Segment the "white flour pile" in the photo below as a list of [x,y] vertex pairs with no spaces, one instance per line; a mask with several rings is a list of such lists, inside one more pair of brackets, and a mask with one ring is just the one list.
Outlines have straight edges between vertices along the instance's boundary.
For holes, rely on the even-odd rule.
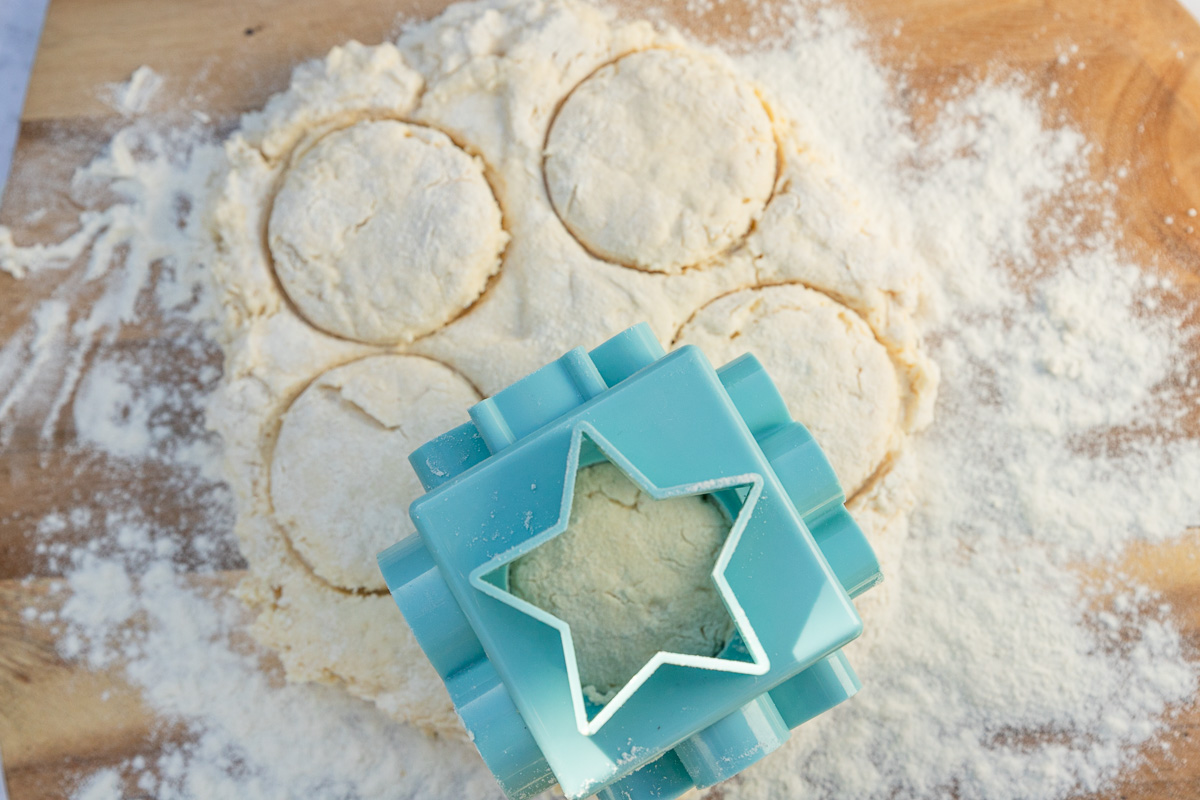
[[[1110,567],[1133,542],[1166,542],[1200,522],[1200,444],[1183,429],[1200,387],[1193,332],[1180,327],[1186,302],[1154,266],[1132,263],[1112,236],[1111,183],[1090,180],[1084,137],[1044,118],[1038,98],[1021,80],[958,87],[919,132],[896,88],[904,81],[873,62],[869,43],[844,11],[826,5],[757,12],[771,40],[747,53],[722,55],[666,31],[562,0],[460,6],[380,47],[347,46],[297,70],[291,87],[220,145],[204,130],[159,132],[135,123],[75,183],[111,190],[118,202],[83,215],[79,232],[60,244],[20,246],[0,227],[0,267],[17,277],[63,275],[0,353],[0,448],[31,421],[47,444],[69,410],[80,447],[130,480],[130,490],[61,510],[37,523],[38,552],[67,576],[70,593],[54,623],[63,655],[93,669],[119,663],[156,713],[189,733],[164,736],[154,755],[81,776],[76,798],[493,797],[500,791],[459,731],[442,689],[365,560],[399,537],[396,491],[355,462],[381,463],[454,423],[469,404],[577,344],[590,345],[644,317],[665,342],[697,342],[719,363],[749,348],[762,355],[797,415],[814,429],[854,497],[851,507],[880,550],[887,580],[861,600],[868,631],[848,652],[866,687],[854,700],[795,731],[788,745],[722,788],[724,798],[915,797],[1056,798],[1103,789],[1158,745],[1172,710],[1197,694],[1200,666],[1160,597]],[[419,304],[394,284],[379,253],[389,188],[399,179],[428,193],[401,198],[405,209],[456,207],[472,236],[442,239],[433,220],[413,257],[427,266]],[[691,133],[657,128],[641,103],[661,89],[676,112],[733,122],[720,146],[691,141],[687,156],[656,159],[661,140]],[[163,524],[135,484],[149,469],[166,470],[178,495],[214,506],[203,519]],[[118,354],[119,334],[147,317],[164,319],[175,346],[138,361]],[[670,190],[633,214],[614,188],[641,174]],[[232,508],[250,576],[231,599]],[[580,143],[601,124],[613,127],[602,159]],[[697,101],[686,76],[706,74],[714,106]],[[312,464],[332,464],[339,491],[325,492]],[[625,98],[628,114],[607,116],[597,97]],[[337,174],[355,176],[364,191],[334,194]],[[338,282],[338,254],[351,253],[359,271]],[[715,193],[697,187],[691,163],[706,164]],[[393,170],[372,171],[359,152],[394,159]],[[62,542],[83,529],[93,544],[72,552]],[[355,536],[323,535],[353,513]],[[226,354],[222,375],[211,365],[214,340]],[[200,405],[221,439],[198,428]],[[336,237],[318,235],[336,217]]]

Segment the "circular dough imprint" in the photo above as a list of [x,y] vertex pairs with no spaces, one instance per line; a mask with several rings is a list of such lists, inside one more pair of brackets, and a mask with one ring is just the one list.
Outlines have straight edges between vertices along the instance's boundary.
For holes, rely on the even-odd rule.
[[739,291],[719,298],[701,309],[682,329],[676,343],[697,345],[717,367],[749,351],[757,357],[776,384],[793,418],[808,428],[829,459],[848,496],[854,494],[885,460],[897,437],[901,396],[895,369],[884,346],[878,342],[869,326],[857,314],[821,293],[798,285],[780,285]]
[[255,637],[278,652],[290,682],[314,682],[341,686],[354,695],[370,700],[393,719],[416,726],[429,734],[465,741],[466,735],[442,680],[428,660],[388,594],[350,594],[325,586],[315,586],[311,575],[289,577],[279,589],[255,583],[242,587],[258,595],[266,607],[255,623]]
[[567,530],[512,563],[508,576],[511,593],[567,622],[571,628],[582,688],[593,702],[606,703],[659,651],[715,657],[735,632],[733,622],[717,590],[711,573],[731,525],[713,501],[695,496],[653,500],[612,464],[604,462],[579,470]]
[[276,519],[295,549],[316,575],[339,589],[381,591],[387,590],[376,564],[376,554],[409,533],[408,505],[424,492],[406,457],[413,449],[467,419],[467,409],[481,398],[463,377],[438,362],[417,356],[382,355],[365,358],[328,371],[310,384],[285,412],[270,467],[270,495]]
[[544,162],[547,188],[557,214],[576,239],[593,254],[610,261],[653,272],[675,273],[720,253],[745,235],[769,199],[775,183],[777,150],[770,118],[755,91],[713,60],[682,50],[649,50],[629,55],[601,68],[575,88],[563,104],[548,134]]
[[405,343],[445,325],[482,294],[490,277],[500,269],[500,256],[508,240],[499,206],[484,175],[482,163],[456,146],[447,135],[431,129],[391,120],[361,122],[323,137],[291,167],[274,201],[268,228],[269,247],[282,289],[308,321],[316,327],[341,337],[376,344]]

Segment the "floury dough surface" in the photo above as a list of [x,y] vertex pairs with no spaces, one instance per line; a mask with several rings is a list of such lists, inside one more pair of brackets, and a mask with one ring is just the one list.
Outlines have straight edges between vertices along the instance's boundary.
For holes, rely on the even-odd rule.
[[716,503],[703,497],[684,497],[655,501],[612,464],[600,463],[579,471],[567,530],[511,564],[508,584],[515,595],[567,622],[571,627],[581,686],[593,702],[606,703],[659,651],[712,657],[718,654],[731,638],[735,625],[716,588],[712,572],[731,525]]
[[[835,456],[847,479],[868,474],[880,452],[903,453],[908,434],[928,421],[937,378],[914,336],[924,290],[918,266],[898,260],[850,182],[804,140],[804,107],[771,108],[769,83],[757,108],[771,118],[775,193],[763,178],[714,182],[745,201],[749,217],[731,223],[719,199],[690,213],[718,215],[706,222],[736,238],[757,212],[750,233],[697,268],[669,274],[631,268],[593,256],[563,224],[549,199],[543,165],[553,113],[585,79],[623,56],[650,50],[705,66],[675,74],[671,87],[656,84],[653,69],[639,89],[647,99],[657,86],[676,97],[704,96],[706,69],[721,73],[740,98],[759,82],[726,56],[647,23],[619,21],[594,7],[567,0],[454,5],[434,21],[409,28],[396,42],[369,47],[351,43],[295,70],[290,89],[248,116],[226,143],[227,170],[218,182],[209,223],[218,248],[210,267],[224,316],[219,334],[226,353],[225,378],[208,415],[224,441],[228,479],[238,501],[238,539],[251,569],[240,594],[258,612],[255,635],[277,650],[291,680],[334,683],[373,701],[394,717],[448,736],[464,735],[442,687],[392,602],[359,559],[385,539],[383,523],[410,479],[396,474],[397,496],[380,506],[324,504],[309,496],[313,476],[272,488],[304,452],[333,454],[344,463],[373,446],[346,390],[322,389],[312,407],[296,400],[310,384],[342,375],[336,369],[371,356],[420,355],[437,361],[488,396],[575,346],[590,347],[637,322],[647,321],[663,344],[695,335],[720,298],[765,284],[802,283],[811,291],[786,314],[782,333],[813,330],[809,314],[831,326],[789,348],[773,338],[774,322],[748,325],[742,338],[715,322],[714,362],[748,349],[762,350],[796,417],[821,429],[822,445],[835,455],[863,445],[870,454]],[[393,336],[375,335],[378,309],[441,301],[417,289],[427,277],[403,252],[360,251],[356,262],[380,271],[368,308],[357,308],[354,294],[329,294],[356,333],[351,338],[333,337],[297,314],[274,277],[264,236],[275,192],[309,158],[313,177],[329,167],[316,157],[343,131],[368,130],[381,118],[406,120],[412,130],[439,132],[481,163],[509,234],[499,271],[468,312],[406,344],[366,344]],[[891,560],[902,553],[913,470],[909,459],[895,458],[896,469],[856,498],[853,508],[882,555],[889,593],[901,591]],[[411,441],[464,420],[465,388],[436,413],[405,389],[379,419],[378,435]],[[339,242],[311,237],[340,226],[320,217],[283,219],[285,205],[276,202],[272,230],[303,230],[319,252],[338,253]],[[651,184],[683,175],[695,154],[677,146],[661,151],[662,166],[643,175],[645,196],[671,189]],[[464,222],[427,216],[415,223],[418,236],[478,237]],[[732,131],[766,143],[748,107],[737,106]],[[317,205],[344,190],[314,178],[305,190]],[[687,262],[702,249],[662,250],[661,264]],[[654,108],[625,109],[628,119],[650,124]],[[812,368],[827,384],[808,386],[799,371]],[[617,227],[608,232],[614,242],[640,234]],[[408,532],[406,517],[399,517],[393,531],[396,541]],[[302,415],[311,434],[291,441]],[[338,442],[340,424],[352,419],[353,434]],[[328,484],[361,480],[350,471]],[[272,463],[288,452],[292,465]],[[846,376],[865,375],[861,386]]]
[[406,457],[412,450],[462,421],[471,405],[481,399],[470,384],[446,366],[417,356],[381,355],[359,360],[324,373],[305,389],[284,414],[271,461],[271,498],[275,518],[299,555],[318,576],[341,589],[387,591],[374,557],[406,531],[408,505],[424,492]]
[[501,226],[501,212],[484,177],[481,163],[462,151],[444,133],[392,120],[366,121],[328,134],[300,157],[287,173],[269,219],[269,244],[276,273],[287,294],[310,323],[342,337],[377,344],[408,342],[448,322],[477,298],[500,265],[500,254],[508,237]]
[[552,124],[547,142],[544,166],[548,190],[560,218],[587,249],[608,260],[650,271],[676,273],[709,258],[738,242],[763,209],[775,183],[776,151],[770,119],[752,87],[719,63],[686,50],[651,50],[628,55],[600,69],[571,92]]

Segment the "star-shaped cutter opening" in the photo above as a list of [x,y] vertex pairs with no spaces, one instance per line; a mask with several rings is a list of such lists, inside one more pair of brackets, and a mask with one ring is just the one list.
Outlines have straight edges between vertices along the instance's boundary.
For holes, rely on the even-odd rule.
[[[665,487],[657,486],[588,422],[579,422],[573,429],[559,514],[555,523],[474,569],[468,577],[472,587],[557,630],[561,638],[577,729],[583,736],[591,736],[600,730],[660,667],[666,664],[760,676],[770,671],[770,661],[747,616],[725,577],[725,572],[763,489],[764,481],[760,474],[748,473]],[[580,467],[596,463],[605,458],[623,472],[631,481],[655,500],[737,491],[739,507],[714,565],[712,577],[736,628],[735,641],[741,645],[747,660],[715,656],[702,656],[659,651],[593,716],[589,716],[580,678],[570,626],[565,621],[514,595],[506,589],[507,568],[512,562],[565,531],[569,523],[577,474]],[[584,462],[591,455],[584,442],[592,444],[600,456]]]

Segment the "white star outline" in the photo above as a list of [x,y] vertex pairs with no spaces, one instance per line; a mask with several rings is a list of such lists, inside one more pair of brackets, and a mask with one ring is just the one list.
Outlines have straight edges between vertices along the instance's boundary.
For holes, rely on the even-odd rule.
[[[770,671],[770,661],[743,609],[725,577],[725,572],[763,490],[764,480],[759,473],[748,473],[662,488],[655,485],[589,423],[580,422],[573,428],[559,517],[553,525],[475,568],[469,575],[469,582],[474,588],[559,631],[563,647],[577,729],[584,736],[594,735],[653,674],[660,666],[667,664],[750,675],[761,675]],[[642,490],[656,500],[708,494],[737,487],[750,487],[718,555],[711,575],[719,593],[750,655],[750,661],[658,651],[618,692],[592,720],[588,719],[570,627],[565,621],[515,596],[484,578],[565,531],[568,525],[583,439],[585,436]]]

